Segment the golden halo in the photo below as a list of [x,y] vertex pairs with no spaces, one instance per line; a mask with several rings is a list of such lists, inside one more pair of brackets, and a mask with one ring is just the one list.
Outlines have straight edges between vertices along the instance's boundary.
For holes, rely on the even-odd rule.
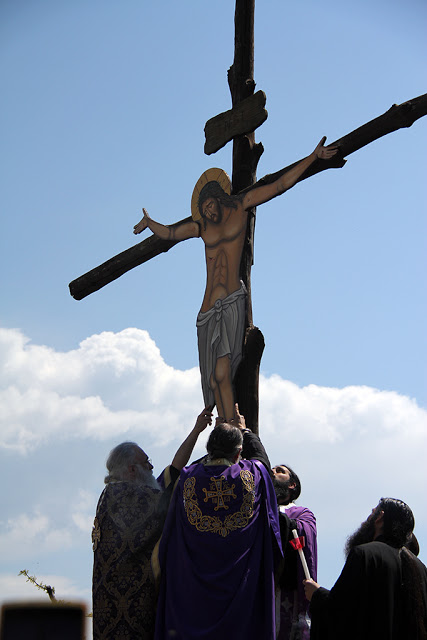
[[191,201],[191,209],[192,217],[195,221],[199,221],[201,217],[198,206],[199,195],[203,187],[209,182],[216,181],[229,196],[231,193],[231,180],[225,171],[219,168],[212,168],[205,171],[198,180],[194,188]]

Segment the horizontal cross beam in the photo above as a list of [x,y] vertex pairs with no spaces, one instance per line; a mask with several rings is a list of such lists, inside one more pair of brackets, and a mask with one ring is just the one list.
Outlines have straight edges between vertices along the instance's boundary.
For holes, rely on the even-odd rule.
[[[417,120],[427,114],[427,93],[399,105],[393,105],[387,112],[332,143],[339,146],[339,153],[330,160],[314,163],[310,168],[299,180],[303,180],[326,169],[343,167],[346,162],[344,158],[377,139],[401,128],[409,127]],[[173,247],[178,242],[172,241],[164,241],[153,235],[143,241],[112,258],[73,281],[69,285],[70,292],[73,298],[80,300],[115,280],[128,271]],[[263,177],[247,190],[275,181],[279,176],[287,172],[298,163],[294,163],[277,172]],[[190,221],[192,217],[188,217],[176,224]]]

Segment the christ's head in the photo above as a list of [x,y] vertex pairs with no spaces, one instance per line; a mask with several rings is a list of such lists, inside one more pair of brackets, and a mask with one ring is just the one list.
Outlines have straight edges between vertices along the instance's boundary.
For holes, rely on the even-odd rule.
[[202,217],[206,220],[210,221],[214,224],[219,224],[222,220],[222,207],[219,201],[216,197],[211,196],[211,197],[206,198],[202,205]]
[[200,192],[198,200],[198,206],[199,212],[206,226],[207,221],[217,224],[221,223],[223,212],[223,207],[233,208],[233,209],[237,208],[236,198],[227,194],[216,180],[208,182],[204,185]]

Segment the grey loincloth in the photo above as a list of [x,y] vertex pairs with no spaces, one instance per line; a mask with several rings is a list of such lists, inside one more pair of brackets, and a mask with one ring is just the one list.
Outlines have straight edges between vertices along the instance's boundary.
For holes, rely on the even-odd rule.
[[212,308],[205,312],[199,312],[196,323],[197,328],[199,359],[203,395],[205,406],[215,405],[214,393],[210,386],[210,379],[214,372],[217,359],[229,355],[231,362],[231,379],[233,379],[242,357],[242,349],[245,325],[245,316],[247,291],[245,285],[241,281],[241,287],[223,299],[218,299]]

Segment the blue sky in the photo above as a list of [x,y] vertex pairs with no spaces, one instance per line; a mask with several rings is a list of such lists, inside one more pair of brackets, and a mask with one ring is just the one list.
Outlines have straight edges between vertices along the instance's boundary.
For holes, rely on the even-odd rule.
[[[138,241],[131,232],[143,205],[155,219],[168,224],[189,215],[193,186],[206,167],[219,166],[231,173],[231,144],[209,158],[203,154],[205,121],[231,107],[226,73],[234,58],[234,2],[188,2],[4,0],[0,7],[1,147],[0,198],[2,213],[1,254],[2,272],[0,426],[2,471],[9,487],[2,496],[0,599],[29,596],[28,587],[16,574],[24,567],[55,584],[59,596],[83,598],[89,603],[91,566],[90,525],[103,480],[105,459],[111,447],[129,438],[146,448],[160,474],[203,406],[197,368],[195,321],[204,289],[204,251],[198,239],[185,242],[80,302],[71,299],[67,283]],[[319,529],[319,576],[323,586],[331,586],[342,567],[344,538],[362,521],[383,494],[403,498],[414,509],[422,559],[426,561],[427,525],[424,508],[427,387],[426,382],[426,158],[426,118],[409,128],[390,134],[349,157],[345,168],[317,175],[258,209],[252,277],[254,320],[265,336],[260,393],[260,432],[273,463],[288,463],[299,472],[304,487],[300,501],[316,512]],[[267,94],[268,119],[255,134],[266,148],[258,166],[258,178],[309,154],[323,134],[333,141],[398,104],[425,92],[426,6],[420,0],[372,0],[293,3],[271,0],[257,4],[255,22],[255,82]]]

